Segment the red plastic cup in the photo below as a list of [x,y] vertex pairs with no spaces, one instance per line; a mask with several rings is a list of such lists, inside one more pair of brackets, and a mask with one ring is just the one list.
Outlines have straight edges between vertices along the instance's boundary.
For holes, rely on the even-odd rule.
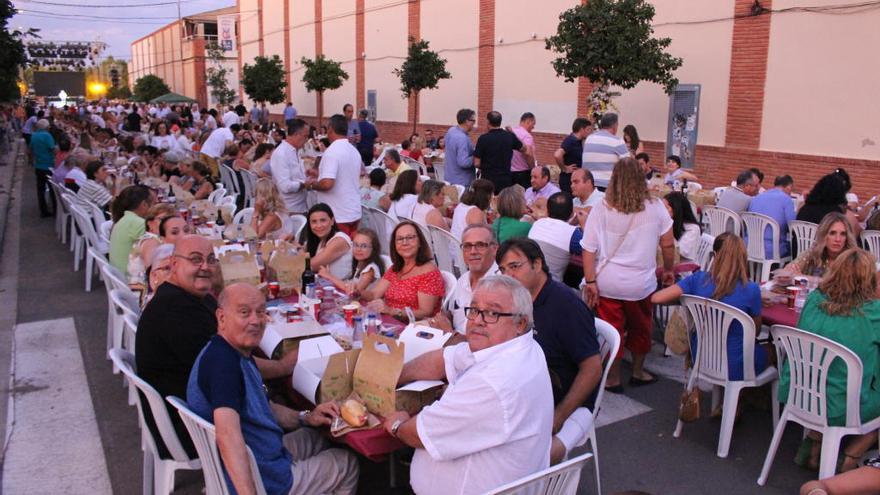
[[268,285],[269,292],[270,298],[274,299],[277,298],[280,290],[280,284],[277,282],[270,282]]

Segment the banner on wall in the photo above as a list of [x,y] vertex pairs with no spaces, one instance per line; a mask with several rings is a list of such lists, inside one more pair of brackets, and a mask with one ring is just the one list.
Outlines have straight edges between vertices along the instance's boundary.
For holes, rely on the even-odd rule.
[[236,51],[235,38],[235,23],[236,15],[226,15],[224,16],[218,16],[218,42],[223,51]]

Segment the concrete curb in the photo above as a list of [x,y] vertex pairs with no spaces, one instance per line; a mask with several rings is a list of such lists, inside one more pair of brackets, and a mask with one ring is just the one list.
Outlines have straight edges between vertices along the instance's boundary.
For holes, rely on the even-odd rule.
[[7,225],[10,222],[8,217],[10,204],[13,198],[13,183],[19,167],[19,154],[23,148],[23,141],[20,137],[16,136],[10,146],[10,151],[2,159],[0,163],[0,250],[2,250],[4,237]]

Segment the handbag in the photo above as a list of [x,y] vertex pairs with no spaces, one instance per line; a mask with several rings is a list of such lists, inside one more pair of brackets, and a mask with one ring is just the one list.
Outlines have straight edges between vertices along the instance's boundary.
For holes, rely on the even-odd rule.
[[689,392],[685,389],[682,393],[680,400],[679,419],[684,422],[694,422],[700,418],[700,391],[699,387],[695,385],[693,389]]
[[675,307],[671,311],[664,333],[664,343],[670,351],[677,355],[683,355],[687,353],[689,349],[689,343],[686,319],[682,313],[683,309],[679,307]]

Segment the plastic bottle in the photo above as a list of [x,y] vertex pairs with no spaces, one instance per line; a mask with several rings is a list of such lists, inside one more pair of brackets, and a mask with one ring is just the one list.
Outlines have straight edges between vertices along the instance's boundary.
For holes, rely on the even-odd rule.
[[363,342],[364,334],[364,326],[363,317],[359,316],[354,316],[352,320],[353,322],[353,335],[352,340],[354,344],[361,343]]
[[795,299],[794,304],[794,308],[797,313],[801,312],[805,304],[807,297],[808,289],[804,286],[799,286]]

